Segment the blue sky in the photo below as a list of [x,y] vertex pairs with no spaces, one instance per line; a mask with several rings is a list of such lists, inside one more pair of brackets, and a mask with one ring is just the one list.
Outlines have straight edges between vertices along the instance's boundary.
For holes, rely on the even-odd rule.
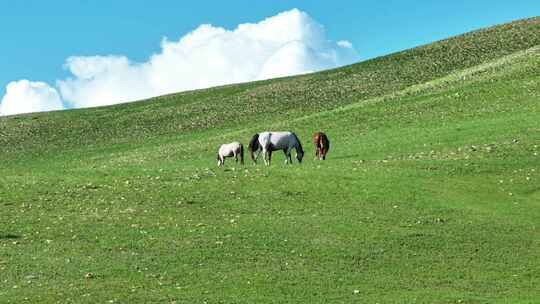
[[306,13],[325,29],[327,39],[338,41],[343,39],[351,42],[362,60],[409,48],[476,29],[513,20],[540,15],[540,1],[536,0],[414,1],[191,1],[145,1],[141,0],[121,1],[60,0],[52,1],[1,1],[0,6],[0,32],[2,41],[0,49],[0,98],[4,95],[6,85],[11,81],[26,79],[46,82],[54,87],[56,80],[68,77],[70,72],[63,68],[67,58],[71,56],[122,55],[141,63],[160,50],[160,40],[165,36],[175,41],[205,22],[231,30],[241,23],[255,23],[284,11],[296,8]]

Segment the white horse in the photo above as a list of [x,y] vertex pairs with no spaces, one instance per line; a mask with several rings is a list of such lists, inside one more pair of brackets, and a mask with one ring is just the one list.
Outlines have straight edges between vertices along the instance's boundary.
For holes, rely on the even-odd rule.
[[[296,150],[296,157],[299,163],[301,163],[304,153],[300,141],[294,132],[262,132],[253,136],[249,144],[248,148],[251,158],[255,164],[261,152],[263,152],[265,165],[270,165],[271,159],[271,155],[273,151],[282,150],[285,154],[286,158],[285,163],[292,163],[291,152],[293,148]],[[257,155],[253,155],[256,151]]]
[[217,158],[218,161],[217,165],[220,166],[224,165],[225,159],[227,157],[234,157],[236,162],[238,162],[238,158],[240,158],[240,161],[243,166],[244,162],[244,154],[243,145],[239,142],[231,142],[233,143],[225,144],[221,145],[218,151]]

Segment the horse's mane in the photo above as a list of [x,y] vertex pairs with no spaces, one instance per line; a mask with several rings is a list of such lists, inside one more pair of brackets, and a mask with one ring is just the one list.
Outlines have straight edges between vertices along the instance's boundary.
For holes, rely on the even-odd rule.
[[242,166],[244,163],[244,149],[242,144],[240,142],[240,159]]
[[298,144],[298,149],[297,147],[298,151],[302,154],[304,154],[304,150],[303,149],[300,141],[297,135],[293,132],[291,132],[292,134],[295,138]]

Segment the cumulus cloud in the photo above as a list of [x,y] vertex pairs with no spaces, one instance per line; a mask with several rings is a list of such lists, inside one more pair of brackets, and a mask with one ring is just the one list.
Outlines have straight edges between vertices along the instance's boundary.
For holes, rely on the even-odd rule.
[[56,110],[60,110],[64,108],[60,97],[56,89],[43,82],[34,82],[26,80],[21,80],[8,83],[6,89],[6,93],[2,99],[0,105],[0,115],[10,115],[14,114],[36,112]]
[[65,66],[74,77],[57,81],[57,84],[64,100],[70,103],[75,108],[99,106],[107,105],[148,98],[156,95],[149,81],[148,64],[132,64],[125,56],[90,56],[86,57],[71,57],[67,59]]
[[352,63],[357,60],[358,56],[351,43],[345,40],[333,42],[327,38],[323,27],[307,14],[297,9],[293,9],[256,23],[239,24],[236,29],[230,30],[208,24],[204,24],[174,42],[165,37],[161,43],[161,50],[144,62],[133,62],[124,56],[74,56],[67,59],[64,66],[71,74],[70,78],[58,80],[56,84],[66,104],[76,108],[106,105],[137,100],[159,95],[188,90],[204,88],[220,85],[308,73]]

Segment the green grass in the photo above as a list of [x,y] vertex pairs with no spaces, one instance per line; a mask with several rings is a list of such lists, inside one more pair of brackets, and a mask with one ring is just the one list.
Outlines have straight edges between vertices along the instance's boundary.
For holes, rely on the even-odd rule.
[[[540,297],[540,186],[540,18],[533,18],[473,33],[347,67],[314,74],[169,95],[141,102],[100,108],[25,115],[0,118],[0,302],[165,303],[536,303]],[[225,168],[216,168],[215,155],[218,144],[240,139],[245,144],[253,133],[269,129],[293,130],[302,138],[307,154],[303,165],[285,166],[283,156],[277,153],[271,166],[239,166],[227,159]],[[333,144],[325,162],[315,161],[309,135],[316,130],[325,130]]]

